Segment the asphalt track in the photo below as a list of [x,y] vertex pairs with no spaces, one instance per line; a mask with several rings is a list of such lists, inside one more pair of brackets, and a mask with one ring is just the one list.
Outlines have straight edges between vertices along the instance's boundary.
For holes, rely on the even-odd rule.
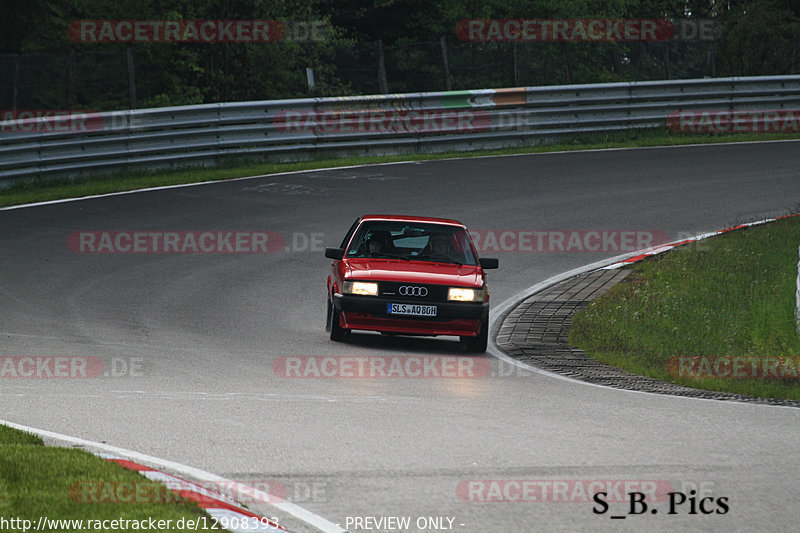
[[[678,238],[796,209],[800,201],[800,152],[797,142],[564,153],[397,164],[300,173],[168,189],[0,211],[0,356],[69,356],[101,358],[113,375],[91,379],[0,379],[0,412],[5,420],[134,450],[238,480],[283,487],[288,500],[342,527],[352,517],[442,517],[451,517],[453,531],[651,530],[795,531],[800,517],[796,489],[800,410],[623,392],[568,382],[539,374],[499,367],[491,355],[492,375],[476,379],[285,379],[274,373],[273,362],[286,356],[463,356],[451,339],[389,338],[363,333],[345,345],[329,342],[324,331],[324,282],[329,262],[313,247],[336,246],[355,217],[363,213],[400,213],[453,217],[478,230],[653,230]],[[273,231],[283,234],[288,250],[263,254],[83,254],[71,252],[66,242],[73,231],[160,231],[207,230]],[[728,497],[728,513],[690,514],[688,502],[673,516],[664,500],[652,504],[660,512],[610,519],[629,510],[627,502],[612,503],[608,514],[593,514],[594,503],[573,492],[594,480],[655,481],[698,496]],[[620,253],[609,249],[602,252],[484,252],[499,257],[501,269],[489,272],[494,305],[551,276]],[[546,501],[481,502],[458,490],[471,480],[528,481],[572,480],[569,494],[543,496]],[[249,506],[279,517],[297,531],[313,531],[310,526],[263,503]]]

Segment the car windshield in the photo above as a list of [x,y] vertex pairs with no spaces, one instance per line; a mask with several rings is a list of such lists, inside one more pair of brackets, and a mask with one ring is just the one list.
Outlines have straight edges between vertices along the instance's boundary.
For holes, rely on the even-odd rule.
[[346,252],[347,258],[377,258],[452,263],[462,265],[477,265],[477,261],[469,240],[467,232],[462,228],[448,225],[404,222],[400,221],[369,221],[361,225]]

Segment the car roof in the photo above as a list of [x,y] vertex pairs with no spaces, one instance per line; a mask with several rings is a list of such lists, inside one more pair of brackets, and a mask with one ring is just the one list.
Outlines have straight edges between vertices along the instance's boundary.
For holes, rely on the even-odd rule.
[[361,221],[380,220],[392,221],[415,222],[431,223],[451,225],[462,227],[466,227],[462,223],[456,220],[452,219],[403,215],[378,215],[371,214],[361,216]]

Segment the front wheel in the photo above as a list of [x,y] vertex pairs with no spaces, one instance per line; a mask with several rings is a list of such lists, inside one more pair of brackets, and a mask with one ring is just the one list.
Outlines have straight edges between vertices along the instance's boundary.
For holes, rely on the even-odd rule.
[[333,307],[329,299],[326,299],[326,311],[327,309],[325,328],[326,332],[330,332],[331,328],[331,321],[332,309]]
[[330,339],[334,341],[339,342],[343,340],[349,331],[341,327],[339,317],[340,313],[336,310],[332,303],[328,300],[328,319],[325,330],[330,332]]
[[474,353],[483,353],[487,350],[488,344],[488,327],[489,325],[488,318],[481,320],[480,332],[477,336],[473,337],[462,336],[460,339],[465,346],[467,352]]

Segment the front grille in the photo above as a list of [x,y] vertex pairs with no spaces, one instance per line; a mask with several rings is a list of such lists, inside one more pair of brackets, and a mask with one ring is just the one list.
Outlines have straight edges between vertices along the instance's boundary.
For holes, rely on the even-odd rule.
[[[390,298],[399,302],[447,302],[448,286],[415,283],[383,282],[379,282],[379,290],[382,297]],[[401,295],[401,287],[405,287],[408,295]],[[423,296],[414,295],[419,292],[423,292],[427,289],[427,294]]]

